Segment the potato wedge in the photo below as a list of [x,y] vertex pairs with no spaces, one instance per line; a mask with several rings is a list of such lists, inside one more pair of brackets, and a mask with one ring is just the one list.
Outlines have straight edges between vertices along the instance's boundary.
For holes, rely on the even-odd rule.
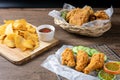
[[5,33],[6,35],[13,34],[13,32],[12,23],[10,23],[6,28]]
[[13,48],[14,46],[15,48],[15,44],[13,40],[8,39],[8,37],[6,37],[3,42],[5,44],[9,47]]
[[34,45],[33,41],[31,40],[26,40],[22,42],[22,45],[27,48],[29,49],[33,49]]
[[12,47],[19,48],[23,51],[28,50],[32,50],[38,47],[39,43],[39,40],[38,35],[36,30],[31,24],[27,23],[28,22],[24,19],[21,19],[17,20],[4,20],[4,22],[5,24],[0,26],[0,43],[6,44],[8,47]]
[[24,51],[24,50],[28,49],[21,44],[26,40],[24,38],[19,35],[16,35],[14,39],[15,39],[15,44],[17,48],[19,48]]

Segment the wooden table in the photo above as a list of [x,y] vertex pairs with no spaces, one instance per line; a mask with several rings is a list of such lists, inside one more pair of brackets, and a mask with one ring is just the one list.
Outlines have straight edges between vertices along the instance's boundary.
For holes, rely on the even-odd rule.
[[[112,27],[110,30],[100,37],[96,38],[87,37],[73,34],[69,33],[65,31],[61,28],[58,26],[54,24],[53,19],[52,17],[48,16],[48,12],[54,9],[52,9],[46,8],[48,9],[40,8],[27,8],[17,9],[15,8],[11,9],[7,8],[9,9],[0,9],[0,24],[4,23],[3,22],[3,20],[10,19],[19,19],[24,18],[29,22],[36,26],[38,26],[42,24],[50,24],[54,26],[55,26],[56,30],[55,35],[56,38],[60,40],[60,43],[56,46],[47,51],[35,58],[31,60],[27,63],[23,65],[19,66],[13,64],[8,61],[2,57],[0,57],[0,80],[57,80],[57,78],[55,74],[40,66],[40,65],[49,55],[54,54],[57,50],[58,49],[64,44],[75,45],[84,45],[101,44],[106,44],[111,48],[119,55],[120,55],[120,9],[118,9],[118,8],[114,10],[114,13],[112,17]],[[61,9],[53,8],[59,10]]]

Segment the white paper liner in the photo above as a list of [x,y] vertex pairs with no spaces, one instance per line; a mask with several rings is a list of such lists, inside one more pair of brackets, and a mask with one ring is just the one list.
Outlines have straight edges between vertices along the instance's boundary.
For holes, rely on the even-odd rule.
[[74,46],[67,45],[63,45],[55,54],[48,56],[48,58],[40,65],[43,67],[51,71],[52,72],[53,72],[59,75],[68,79],[69,80],[100,80],[98,78],[90,75],[85,74],[81,72],[76,71],[76,70],[69,67],[65,66],[61,64],[61,55],[65,48],[71,48]]

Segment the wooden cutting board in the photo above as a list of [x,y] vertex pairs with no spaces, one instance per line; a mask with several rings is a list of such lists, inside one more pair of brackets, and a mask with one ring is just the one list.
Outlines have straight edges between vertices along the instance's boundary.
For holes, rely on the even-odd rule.
[[40,41],[40,46],[36,49],[33,51],[26,51],[24,52],[17,48],[10,48],[3,44],[0,44],[0,55],[2,56],[11,62],[15,64],[21,64],[27,61],[40,54],[54,46],[58,44],[59,40],[55,39],[54,39],[50,42],[46,42]]

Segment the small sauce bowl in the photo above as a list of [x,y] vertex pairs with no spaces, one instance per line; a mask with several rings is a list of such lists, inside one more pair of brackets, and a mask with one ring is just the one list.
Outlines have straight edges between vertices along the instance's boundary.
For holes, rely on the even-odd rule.
[[41,25],[37,27],[38,32],[39,34],[40,40],[45,41],[52,41],[54,38],[55,29],[54,26],[46,24],[42,25]]

